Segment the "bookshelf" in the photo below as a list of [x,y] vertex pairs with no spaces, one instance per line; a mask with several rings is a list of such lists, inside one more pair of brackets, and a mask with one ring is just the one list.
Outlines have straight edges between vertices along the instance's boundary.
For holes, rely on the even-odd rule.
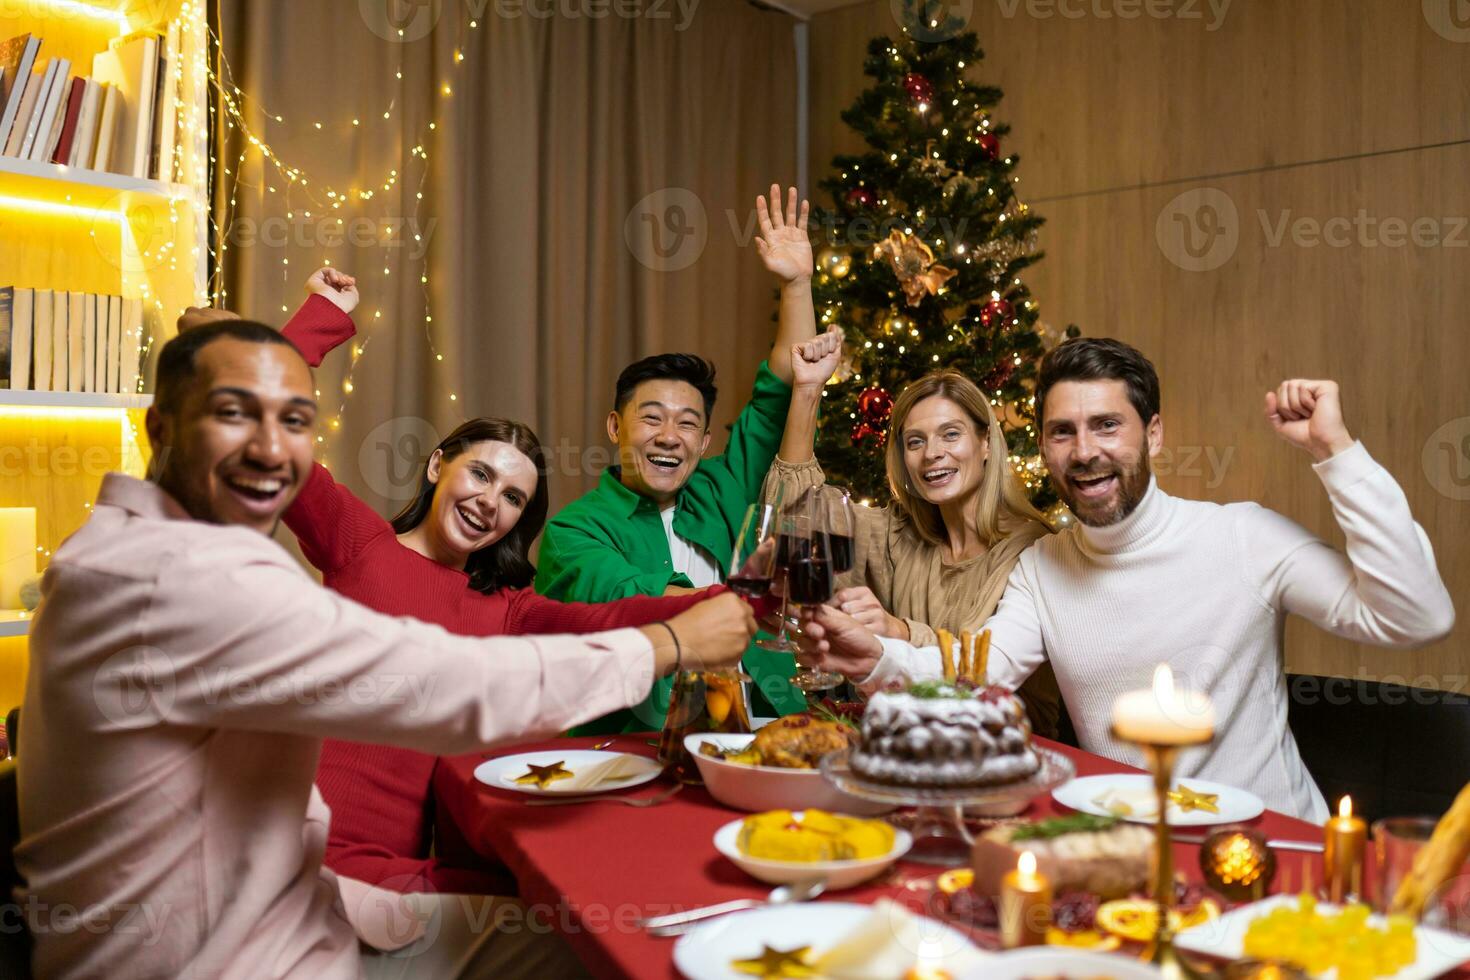
[[[179,57],[169,66],[178,139],[167,181],[0,156],[0,286],[114,295],[143,303],[145,344],[139,392],[107,393],[0,389],[0,508],[35,508],[38,573],[61,542],[84,522],[106,472],[118,470],[142,476],[148,460],[142,418],[151,400],[152,361],[159,347],[174,334],[174,322],[185,306],[207,304],[209,247],[209,39],[203,0],[31,0],[17,4],[0,3],[0,41],[28,33],[42,40],[35,64],[60,57],[72,61],[72,74],[91,75],[92,58],[135,32],[179,33]],[[24,691],[28,614],[0,608],[0,714],[19,702]]]

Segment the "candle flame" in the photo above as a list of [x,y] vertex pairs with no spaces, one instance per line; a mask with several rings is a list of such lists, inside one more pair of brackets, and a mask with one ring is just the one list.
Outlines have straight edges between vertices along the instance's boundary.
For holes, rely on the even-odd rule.
[[1171,668],[1167,663],[1160,663],[1156,669],[1153,684],[1154,695],[1159,704],[1169,704],[1174,700],[1174,680]]
[[1345,819],[1352,817],[1352,803],[1350,795],[1346,795],[1340,800],[1339,809],[1339,817]]
[[1029,878],[1034,877],[1037,871],[1037,863],[1035,855],[1030,850],[1020,852],[1017,869],[1020,876],[1024,878]]
[[942,963],[944,950],[943,943],[935,937],[929,936],[921,939],[917,949],[918,966],[922,969],[932,969]]

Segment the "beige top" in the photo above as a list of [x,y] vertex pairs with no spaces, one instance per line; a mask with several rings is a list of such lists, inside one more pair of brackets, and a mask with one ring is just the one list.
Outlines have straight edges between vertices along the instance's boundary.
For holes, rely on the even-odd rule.
[[321,739],[326,736],[454,755],[558,731],[643,700],[654,678],[653,648],[637,629],[579,636],[460,638],[432,625],[384,616],[316,585],[277,542],[251,529],[194,521],[162,488],[115,473],[106,476],[90,519],[58,549],[43,579],[43,601],[33,623],[24,711],[28,746],[19,761],[21,839],[14,858],[27,883],[18,896],[34,940],[33,968],[37,977],[198,980],[360,980],[359,936],[385,946],[413,938],[385,907],[384,894],[322,868],[330,812],[313,786]]
[[[980,555],[954,564],[945,562],[942,548],[924,540],[898,507],[868,507],[854,506],[856,560],[854,570],[841,577],[840,586],[867,584],[884,608],[907,624],[914,647],[937,646],[937,629],[943,628],[957,635],[962,631],[978,632],[996,609],[1017,559],[1026,548],[1049,532],[1041,525],[1030,523],[993,545]],[[1052,738],[1057,736],[1061,699],[1054,675],[1045,664],[1017,691],[1027,708],[1035,733]],[[794,465],[776,458],[768,475],[763,498],[769,500],[777,484],[783,484],[788,496],[825,483],[824,473],[816,460]]]

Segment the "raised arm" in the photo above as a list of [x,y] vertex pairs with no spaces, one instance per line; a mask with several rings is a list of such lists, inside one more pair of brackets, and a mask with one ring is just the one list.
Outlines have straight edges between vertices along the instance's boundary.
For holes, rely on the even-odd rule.
[[282,333],[298,349],[313,368],[319,366],[326,354],[355,335],[355,325],[349,316],[359,302],[355,278],[330,267],[323,267],[314,272],[305,284],[309,297],[282,329]]
[[765,268],[779,277],[782,282],[777,335],[769,357],[770,368],[777,377],[788,385],[793,381],[792,348],[812,338],[816,332],[814,307],[811,292],[811,278],[814,266],[812,250],[808,237],[809,202],[802,200],[798,209],[796,187],[788,188],[786,207],[782,209],[779,184],[772,184],[769,199],[757,196],[756,207],[761,235],[754,239]]
[[1413,519],[1407,500],[1395,479],[1350,436],[1343,421],[1338,386],[1332,381],[1291,380],[1266,396],[1267,418],[1283,439],[1312,455],[1346,542],[1346,556],[1288,519],[1264,508],[1245,509],[1240,524],[1248,577],[1265,601],[1309,620],[1340,637],[1379,645],[1404,648],[1426,644],[1447,636],[1456,621],[1453,603],[1439,573],[1428,537]]

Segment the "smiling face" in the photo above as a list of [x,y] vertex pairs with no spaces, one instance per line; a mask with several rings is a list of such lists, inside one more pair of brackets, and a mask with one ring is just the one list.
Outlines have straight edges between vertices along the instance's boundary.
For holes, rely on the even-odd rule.
[[710,437],[703,398],[698,390],[687,382],[668,379],[643,381],[635,388],[623,409],[610,414],[607,422],[609,438],[618,444],[623,486],[662,505],[672,502],[678,492],[688,481],[708,446]]
[[1098,528],[1119,522],[1131,514],[1146,493],[1151,472],[1150,460],[1162,447],[1162,422],[1157,414],[1145,423],[1129,399],[1124,380],[1059,381],[1047,393],[1043,413],[1042,450],[1054,489],[1081,523]]
[[156,481],[196,519],[213,523],[244,525],[269,535],[295,496],[312,465],[316,406],[310,369],[292,346],[225,337],[210,342],[195,353],[193,379],[172,413],[150,408],[145,426],[154,452]]
[[455,567],[462,567],[472,553],[496,543],[514,528],[536,491],[539,477],[533,461],[510,443],[488,440],[472,443],[452,459],[446,459],[442,450],[435,450],[427,464],[428,478],[436,485],[424,529],[432,541],[434,553],[445,556]]
[[941,395],[935,395],[916,403],[902,423],[903,457],[909,485],[918,496],[927,502],[939,506],[966,499],[978,489],[984,474],[989,448],[985,433],[959,404]]

